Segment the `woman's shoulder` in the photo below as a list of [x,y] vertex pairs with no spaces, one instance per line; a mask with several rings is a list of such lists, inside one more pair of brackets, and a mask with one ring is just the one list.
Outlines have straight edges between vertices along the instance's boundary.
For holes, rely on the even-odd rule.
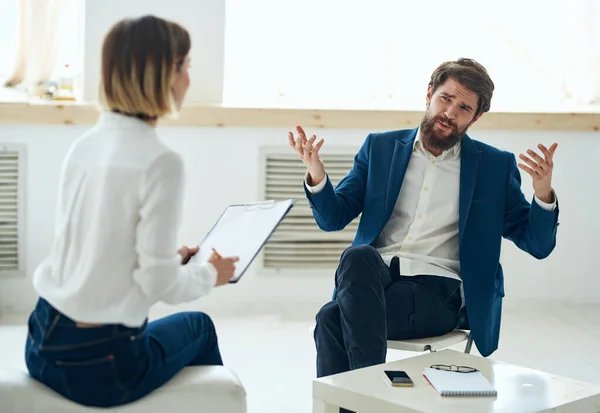
[[156,153],[153,160],[148,166],[149,169],[174,170],[183,170],[184,166],[182,156],[178,153],[166,147],[164,147],[162,151]]
[[73,142],[72,149],[81,152],[86,152],[93,155],[97,158],[102,158],[109,163],[115,165],[136,167],[140,169],[147,169],[164,163],[171,164],[181,163],[181,157],[161,140],[153,127],[145,126],[140,127],[137,123],[120,123],[106,122],[99,122],[81,135]]

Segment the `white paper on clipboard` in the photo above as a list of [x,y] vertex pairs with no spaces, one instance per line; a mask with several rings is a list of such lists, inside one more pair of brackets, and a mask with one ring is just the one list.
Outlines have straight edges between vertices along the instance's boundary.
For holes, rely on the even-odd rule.
[[216,223],[206,236],[199,246],[199,252],[193,257],[205,263],[213,252],[213,248],[223,257],[239,256],[234,275],[230,282],[237,282],[260,251],[281,221],[295,204],[295,199],[279,201],[270,201],[251,204],[230,205],[225,210]]

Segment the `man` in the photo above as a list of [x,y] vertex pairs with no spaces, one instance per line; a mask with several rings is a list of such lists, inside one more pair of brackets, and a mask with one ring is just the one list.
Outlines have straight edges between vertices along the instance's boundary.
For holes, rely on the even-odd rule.
[[475,343],[483,357],[492,354],[498,347],[502,298],[504,294],[503,272],[499,263],[502,237],[512,240],[519,248],[539,259],[547,257],[555,247],[558,218],[557,200],[551,184],[555,143],[548,148],[539,144],[539,153],[528,149],[518,166],[532,177],[535,194],[532,204],[526,200],[520,188],[521,180],[514,155],[469,138],[465,131],[490,108],[494,85],[483,66],[469,58],[441,64],[432,74],[426,96],[426,113],[417,129],[369,134],[355,158],[353,168],[334,190],[318,152],[324,142],[314,135],[308,140],[302,127],[297,126],[298,138],[290,131],[289,142],[308,168],[305,185],[307,197],[317,223],[325,231],[341,230],[362,212],[354,244],[343,253],[336,274],[334,299],[323,306],[317,315],[314,335],[317,351],[317,376],[321,377],[385,362],[387,339],[398,340],[442,335],[457,327],[470,328]]

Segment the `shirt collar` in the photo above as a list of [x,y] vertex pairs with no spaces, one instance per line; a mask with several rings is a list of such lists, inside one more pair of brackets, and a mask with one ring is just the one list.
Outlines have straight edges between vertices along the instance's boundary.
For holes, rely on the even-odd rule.
[[[413,153],[415,150],[429,157],[435,157],[425,149],[422,142],[420,126],[417,129],[416,137],[413,143]],[[453,157],[456,157],[460,155],[461,146],[461,142],[459,142],[451,148],[442,152],[442,153],[438,158],[442,160]]]
[[122,128],[135,129],[141,132],[153,134],[157,134],[155,128],[147,122],[137,117],[125,115],[121,113],[106,110],[101,113],[98,123],[105,126],[117,127]]

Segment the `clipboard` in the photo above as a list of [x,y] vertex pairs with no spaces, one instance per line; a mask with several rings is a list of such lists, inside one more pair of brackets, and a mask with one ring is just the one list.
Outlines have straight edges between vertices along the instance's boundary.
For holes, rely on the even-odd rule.
[[236,269],[230,283],[237,283],[281,222],[296,203],[296,199],[270,201],[246,204],[235,204],[227,207],[199,245],[199,251],[192,258],[205,262],[209,259],[214,249],[223,257],[238,256],[239,260],[236,264]]

